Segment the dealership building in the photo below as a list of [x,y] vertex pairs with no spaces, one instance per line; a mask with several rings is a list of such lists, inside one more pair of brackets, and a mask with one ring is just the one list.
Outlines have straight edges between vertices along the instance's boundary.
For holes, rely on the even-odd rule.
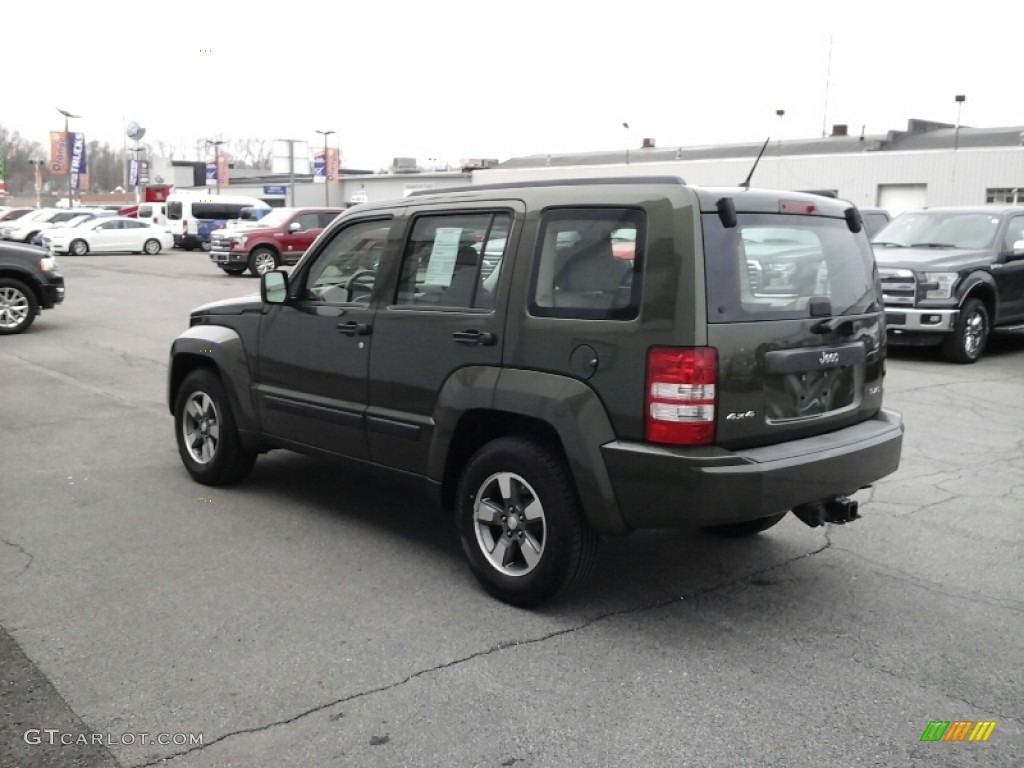
[[[403,197],[415,191],[465,185],[578,177],[611,177],[637,175],[672,175],[701,186],[736,186],[746,179],[760,153],[750,186],[797,190],[828,190],[863,207],[884,207],[894,214],[912,207],[1024,202],[1024,127],[976,128],[912,119],[905,130],[894,130],[882,135],[851,135],[845,125],[834,125],[830,135],[820,138],[688,147],[657,147],[655,139],[644,139],[641,147],[607,151],[515,157],[500,163],[493,160],[467,160],[455,171],[422,171],[411,158],[397,158],[387,173],[341,168],[338,180],[325,183],[307,162],[285,174],[278,157],[272,171],[232,169],[220,192],[258,197],[275,206],[351,205]],[[179,188],[215,188],[205,180],[203,163],[155,160],[154,171]]]

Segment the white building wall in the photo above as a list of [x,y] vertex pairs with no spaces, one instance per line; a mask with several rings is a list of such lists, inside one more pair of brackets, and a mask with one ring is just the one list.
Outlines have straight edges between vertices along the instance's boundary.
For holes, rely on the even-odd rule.
[[[986,202],[986,189],[1024,187],[1024,147],[984,148],[906,152],[871,152],[843,155],[773,156],[770,144],[753,175],[751,186],[786,189],[834,189],[841,196],[863,207],[877,206],[879,186],[887,184],[926,184],[928,206],[981,204]],[[597,166],[547,167],[516,169],[486,169],[473,172],[473,184],[510,182],[531,179],[582,178],[639,175],[679,175],[690,184],[701,186],[736,186],[745,179],[753,163],[752,158],[691,161],[624,163]]]

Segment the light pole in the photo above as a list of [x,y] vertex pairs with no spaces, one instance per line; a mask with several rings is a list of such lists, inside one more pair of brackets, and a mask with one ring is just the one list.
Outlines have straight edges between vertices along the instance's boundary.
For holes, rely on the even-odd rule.
[[781,150],[782,122],[785,115],[785,109],[776,109],[775,113],[779,120],[779,131],[777,143],[777,187],[781,187],[782,179],[781,157],[782,153]]
[[630,127],[628,122],[623,122],[622,126],[627,132],[626,166],[628,166],[630,162],[630,150],[629,145],[631,142],[631,138]]
[[955,101],[957,104],[957,118],[955,132],[954,150],[958,150],[958,143],[961,119],[961,114],[962,106],[966,98],[965,94],[959,94],[955,96]]
[[[294,146],[301,140],[291,139],[276,139],[276,141],[288,144],[289,172],[289,185],[290,207],[295,207],[295,189],[294,170],[295,162]],[[308,153],[307,158],[308,161]]]
[[141,159],[141,154],[146,150],[139,146],[138,138],[135,141],[136,146],[127,150],[133,153],[134,157],[135,173],[134,189],[135,195],[135,200],[136,204],[140,203]]
[[316,133],[323,135],[324,139],[324,152],[323,156],[324,170],[325,200],[325,206],[330,206],[329,187],[330,180],[328,168],[328,136],[336,132],[332,130],[315,130]]
[[73,208],[72,187],[72,181],[73,177],[72,168],[72,144],[71,135],[69,129],[69,119],[74,118],[80,120],[81,116],[76,115],[57,107],[57,111],[65,117],[65,125],[64,129],[68,166],[67,170],[68,174],[68,189],[69,193],[68,200],[68,208]]
[[205,140],[206,147],[208,148],[212,145],[214,148],[214,156],[216,187],[216,193],[219,197],[221,189],[221,171],[219,159],[220,155],[220,147],[226,142],[222,140]]
[[36,207],[41,208],[41,183],[42,179],[41,170],[46,161],[42,159],[30,159],[29,162],[34,168],[34,186],[36,194]]

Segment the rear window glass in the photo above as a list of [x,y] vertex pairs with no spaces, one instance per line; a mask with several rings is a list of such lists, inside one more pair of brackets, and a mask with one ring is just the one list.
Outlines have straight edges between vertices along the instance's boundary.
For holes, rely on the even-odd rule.
[[169,220],[181,220],[182,216],[182,203],[175,201],[167,203],[167,215]]
[[808,318],[811,299],[828,299],[832,315],[856,314],[879,309],[881,303],[873,256],[867,236],[850,232],[845,220],[822,217],[772,214],[739,214],[736,228],[725,228],[716,214],[703,214],[707,282],[708,322],[715,323]]

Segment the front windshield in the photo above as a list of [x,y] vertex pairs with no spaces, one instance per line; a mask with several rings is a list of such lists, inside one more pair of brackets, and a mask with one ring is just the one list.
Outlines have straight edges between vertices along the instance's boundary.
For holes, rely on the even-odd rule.
[[872,244],[883,247],[942,247],[972,249],[983,249],[991,247],[1002,219],[999,215],[985,212],[960,212],[920,211],[900,214],[873,238]]
[[66,222],[65,226],[69,228],[77,227],[91,220],[95,217],[91,215],[82,215],[73,218]]
[[293,213],[292,209],[277,208],[258,220],[259,227],[277,227],[286,223]]

